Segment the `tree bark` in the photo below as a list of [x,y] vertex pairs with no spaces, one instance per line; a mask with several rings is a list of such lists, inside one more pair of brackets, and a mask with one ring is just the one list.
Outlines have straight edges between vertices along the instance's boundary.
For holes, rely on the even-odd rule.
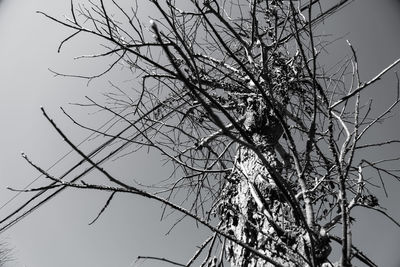
[[[235,167],[224,189],[219,211],[223,224],[227,232],[242,241],[260,251],[277,262],[289,267],[302,266],[311,266],[310,243],[306,229],[297,225],[290,206],[286,201],[255,152],[248,148],[238,147],[237,152]],[[248,106],[245,115],[244,128],[248,131],[256,145],[260,149],[272,168],[281,173],[284,169],[284,164],[279,161],[275,151],[275,147],[284,130],[266,107],[255,104]],[[258,267],[265,266],[274,266],[254,256],[247,250],[232,242],[227,242],[225,249],[232,266]],[[316,265],[320,266],[326,262],[331,250],[327,240],[322,238],[317,234],[314,254],[318,261]],[[295,192],[299,191],[293,182],[287,181]]]

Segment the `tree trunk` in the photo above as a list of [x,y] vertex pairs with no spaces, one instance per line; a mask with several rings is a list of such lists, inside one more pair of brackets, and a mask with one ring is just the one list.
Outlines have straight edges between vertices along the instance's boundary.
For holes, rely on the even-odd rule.
[[[275,261],[289,267],[302,266],[310,266],[309,239],[306,230],[295,223],[291,207],[286,201],[255,152],[248,148],[238,147],[234,170],[231,174],[223,193],[219,211],[224,226],[227,232],[243,242],[260,251]],[[275,151],[275,146],[283,132],[281,126],[266,108],[259,105],[250,105],[245,114],[244,128],[248,131],[254,142],[262,152],[271,167],[281,174],[285,166],[278,160]],[[264,266],[274,266],[255,256],[249,251],[233,242],[228,242],[225,248],[232,266],[243,266],[247,267]],[[325,262],[330,252],[330,246],[325,241],[315,253],[320,263]],[[294,183],[287,182],[294,187]]]

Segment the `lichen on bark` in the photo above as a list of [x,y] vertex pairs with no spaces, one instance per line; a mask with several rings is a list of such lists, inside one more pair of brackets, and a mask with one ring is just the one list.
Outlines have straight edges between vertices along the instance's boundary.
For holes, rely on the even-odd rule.
[[[219,205],[219,214],[224,227],[228,234],[256,249],[275,261],[285,266],[291,267],[300,266],[310,266],[311,259],[310,252],[311,247],[309,233],[305,227],[296,223],[291,206],[287,202],[271,177],[267,168],[252,149],[239,145],[233,170],[225,186]],[[243,126],[268,163],[270,168],[281,174],[284,170],[284,165],[279,159],[274,149],[283,133],[282,126],[269,108],[258,101],[253,99],[248,99]],[[274,266],[264,260],[256,257],[248,250],[233,242],[227,242],[225,249],[232,266],[245,266],[249,267],[266,266]],[[314,241],[314,256],[320,265],[325,262],[330,253],[330,247],[327,240],[316,234],[312,237]],[[300,190],[293,181],[286,180],[286,184],[296,193]]]

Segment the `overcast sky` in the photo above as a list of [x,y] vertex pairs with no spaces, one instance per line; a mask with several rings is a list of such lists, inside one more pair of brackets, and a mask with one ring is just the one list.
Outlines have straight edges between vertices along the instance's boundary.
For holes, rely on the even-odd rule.
[[[81,74],[90,74],[99,72],[102,66],[72,62],[71,57],[96,49],[95,40],[69,44],[63,53],[57,54],[58,43],[66,36],[65,30],[35,13],[39,9],[60,18],[69,12],[69,0],[0,0],[0,120],[1,124],[0,141],[0,218],[4,217],[15,207],[29,198],[30,194],[21,194],[7,205],[1,207],[16,194],[5,187],[22,188],[36,178],[38,174],[19,157],[22,150],[43,167],[48,167],[69,150],[41,115],[39,107],[44,106],[66,129],[76,143],[87,135],[84,131],[71,127],[57,107],[62,106],[76,110],[68,106],[68,102],[82,102],[85,95],[100,99],[100,94],[110,89],[104,80],[95,81],[88,88],[85,81],[53,77],[48,68]],[[138,255],[165,256],[185,262],[207,234],[204,228],[197,229],[191,221],[186,221],[170,235],[165,235],[174,220],[160,223],[160,206],[135,197],[118,196],[103,217],[94,225],[88,226],[106,199],[106,195],[90,192],[78,192],[70,190],[63,193],[2,234],[14,250],[15,261],[9,267],[51,267],[90,266],[103,267],[116,266],[127,267],[132,265]],[[349,39],[357,50],[363,79],[367,80],[400,56],[400,2],[395,0],[357,0],[325,23],[324,32],[343,37],[330,50],[329,59],[336,62],[349,52],[345,40]],[[400,230],[383,217],[364,212],[357,212],[362,218],[354,225],[355,236],[354,241],[377,261],[379,266],[400,267]],[[136,155],[133,168],[131,162],[121,174],[133,173],[140,178],[156,178],[162,175],[158,158],[145,155]],[[394,95],[394,73],[385,74],[385,80],[370,89],[369,93],[381,107],[388,104]],[[400,184],[387,179],[387,183],[391,201],[381,201],[396,218],[400,220]],[[375,137],[400,138],[399,119],[394,119],[389,125],[374,132]],[[71,156],[54,171],[61,174],[77,157]],[[399,151],[399,147],[391,147],[390,154]],[[44,181],[39,179],[34,185],[41,185]],[[392,114],[400,118],[399,110]],[[143,266],[158,266],[154,262]]]

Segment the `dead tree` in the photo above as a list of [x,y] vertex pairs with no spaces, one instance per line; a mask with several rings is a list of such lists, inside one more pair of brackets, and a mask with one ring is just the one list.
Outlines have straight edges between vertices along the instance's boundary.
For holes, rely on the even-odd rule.
[[[391,106],[379,116],[370,118],[372,103],[364,104],[362,96],[366,89],[397,64],[397,60],[368,81],[360,80],[356,50],[348,42],[350,55],[336,72],[328,72],[318,64],[326,44],[316,27],[326,18],[345,6],[349,1],[327,1],[330,5],[327,9],[324,1],[261,1],[257,0],[229,1],[210,0],[174,1],[149,1],[154,8],[154,17],[149,21],[140,21],[140,2],[128,9],[115,1],[89,1],[88,5],[71,3],[71,14],[65,21],[43,13],[46,17],[71,30],[72,34],[62,41],[59,48],[79,34],[99,37],[105,49],[103,53],[84,56],[90,58],[111,58],[111,63],[101,74],[81,78],[93,79],[122,66],[141,81],[134,94],[115,86],[116,92],[110,93],[106,104],[90,99],[88,104],[117,117],[120,122],[106,131],[95,129],[66,114],[76,124],[108,139],[106,145],[115,144],[114,152],[100,160],[92,154],[86,154],[63,133],[62,126],[57,125],[43,109],[44,115],[67,143],[89,164],[104,175],[106,181],[94,184],[84,181],[85,173],[71,178],[57,177],[42,169],[24,155],[28,162],[53,182],[47,187],[30,189],[41,192],[69,187],[108,191],[111,195],[100,214],[105,210],[115,194],[130,193],[159,201],[167,208],[182,213],[209,228],[213,234],[185,264],[171,262],[167,259],[153,258],[188,267],[203,257],[203,266],[222,266],[228,262],[233,266],[351,266],[355,258],[368,266],[377,266],[352,243],[352,212],[357,206],[377,210],[394,221],[380,206],[370,183],[364,174],[372,170],[399,180],[398,168],[384,168],[387,163],[395,163],[399,158],[390,158],[374,163],[359,152],[374,147],[382,148],[399,140],[387,140],[377,143],[362,143],[367,131],[384,120],[400,101],[399,93]],[[172,167],[172,174],[155,188],[150,188],[130,180],[117,177],[101,166],[102,162],[129,148],[133,150],[148,149],[163,154]],[[338,258],[332,258],[331,251],[334,243],[342,249]],[[340,236],[332,235],[332,229],[340,229]],[[72,75],[53,72],[57,75],[68,76]]]
[[8,265],[6,264],[14,260],[12,253],[13,249],[10,248],[8,243],[6,241],[2,240],[0,243],[0,267]]

